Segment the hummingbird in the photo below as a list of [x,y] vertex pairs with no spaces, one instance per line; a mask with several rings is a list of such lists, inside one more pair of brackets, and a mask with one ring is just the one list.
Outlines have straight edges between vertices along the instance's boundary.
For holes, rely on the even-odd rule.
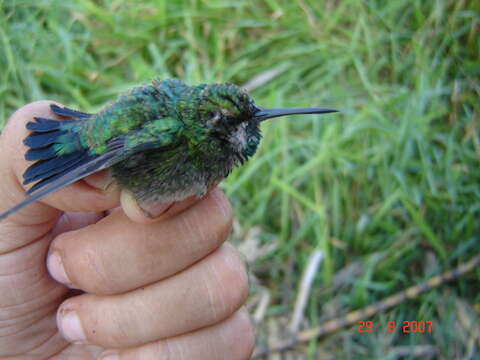
[[23,175],[23,185],[34,183],[26,192],[27,196],[25,200],[0,215],[1,220],[29,204],[38,200],[89,175],[108,168],[112,168],[112,176],[121,188],[130,190],[137,201],[165,203],[179,201],[193,195],[202,196],[212,187],[228,176],[235,167],[242,164],[255,153],[261,139],[260,123],[268,119],[295,114],[324,114],[338,111],[330,108],[265,108],[258,106],[246,91],[232,83],[189,85],[178,79],[155,80],[133,88],[94,114],[82,112],[53,104],[50,107],[53,113],[62,117],[62,121],[46,118],[36,117],[25,125],[31,132],[23,141],[28,148],[24,159],[35,162],[27,168]]

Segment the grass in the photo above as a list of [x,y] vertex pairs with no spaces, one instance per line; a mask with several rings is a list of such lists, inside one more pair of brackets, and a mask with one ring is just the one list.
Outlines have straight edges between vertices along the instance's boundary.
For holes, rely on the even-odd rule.
[[[341,115],[295,117],[272,121],[263,127],[264,140],[257,155],[244,167],[234,172],[223,185],[233,204],[239,224],[233,240],[242,244],[249,229],[255,229],[256,246],[272,243],[276,246],[252,263],[252,297],[265,288],[272,298],[259,330],[259,340],[266,327],[277,327],[291,315],[301,275],[313,250],[321,249],[325,257],[309,295],[303,327],[315,326],[328,318],[365,306],[479,254],[480,214],[480,81],[480,2],[464,0],[364,1],[347,0],[171,1],[109,1],[77,0],[72,2],[0,0],[0,118],[4,120],[17,108],[36,99],[53,99],[86,111],[94,111],[126,89],[156,77],[179,77],[190,83],[228,81],[243,84],[259,75],[277,70],[272,79],[258,83],[251,93],[258,103],[267,106],[295,106],[318,105],[340,108]],[[314,340],[290,353],[306,359],[395,359],[401,350],[412,349],[404,358],[414,358],[419,345],[431,345],[436,359],[467,358],[472,349],[471,335],[462,322],[462,310],[478,320],[480,304],[479,269],[473,273],[373,318],[375,324],[386,324],[386,320],[433,320],[435,330],[430,334],[358,334],[355,326],[319,342]],[[344,269],[356,269],[352,276],[338,277]],[[480,341],[477,334],[472,347],[478,351]]]

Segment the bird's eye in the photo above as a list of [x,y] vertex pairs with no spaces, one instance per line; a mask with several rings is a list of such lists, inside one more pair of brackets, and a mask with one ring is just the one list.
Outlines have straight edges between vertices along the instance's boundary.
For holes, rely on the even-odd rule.
[[222,118],[222,114],[219,112],[212,112],[214,111],[207,113],[208,118],[207,122],[208,126],[213,127],[217,127]]
[[221,119],[221,115],[220,112],[211,112],[210,115],[210,120],[212,123],[216,123]]

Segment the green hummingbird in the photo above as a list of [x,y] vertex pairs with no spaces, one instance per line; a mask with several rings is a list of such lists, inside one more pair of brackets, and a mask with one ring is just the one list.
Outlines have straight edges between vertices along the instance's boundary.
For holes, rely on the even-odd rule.
[[193,195],[203,196],[209,188],[228,176],[234,167],[243,163],[255,153],[261,138],[260,123],[265,120],[291,114],[324,114],[338,111],[326,108],[264,108],[256,105],[246,91],[231,83],[190,86],[177,79],[162,80],[156,79],[149,83],[133,88],[95,114],[81,112],[52,104],[50,110],[66,119],[61,121],[37,117],[25,127],[32,132],[23,141],[29,149],[25,154],[25,160],[35,161],[23,174],[23,185],[35,183],[27,192],[28,196],[24,201],[0,215],[0,220],[29,204],[98,171],[111,167],[113,177],[120,187],[131,191],[136,199],[143,202],[170,202],[179,201]]

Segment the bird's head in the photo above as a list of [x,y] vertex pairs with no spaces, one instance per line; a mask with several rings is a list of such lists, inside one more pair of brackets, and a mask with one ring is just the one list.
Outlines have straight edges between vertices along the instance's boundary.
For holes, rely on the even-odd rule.
[[209,136],[214,137],[218,139],[232,150],[237,153],[242,161],[254,154],[260,141],[261,137],[259,125],[263,121],[269,119],[287,115],[298,114],[321,114],[335,112],[338,110],[323,108],[273,108],[269,109],[258,106],[246,91],[232,83],[219,84],[201,85],[197,87],[198,95],[196,105],[196,118],[200,119]]

